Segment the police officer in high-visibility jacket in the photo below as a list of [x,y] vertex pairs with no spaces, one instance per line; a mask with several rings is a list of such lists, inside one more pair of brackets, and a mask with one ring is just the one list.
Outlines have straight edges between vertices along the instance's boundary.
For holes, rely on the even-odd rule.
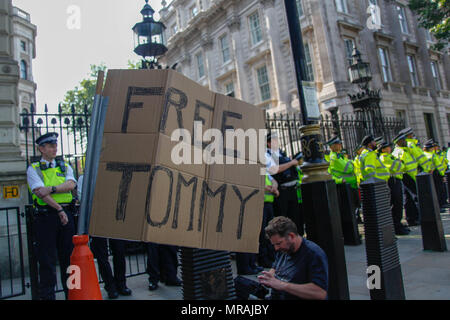
[[409,226],[416,226],[420,224],[420,211],[418,201],[416,182],[416,177],[418,173],[418,164],[407,145],[405,134],[398,134],[393,140],[396,146],[393,152],[393,156],[402,161],[405,165],[403,177],[403,191],[404,205],[407,221]]
[[41,136],[35,141],[42,156],[40,161],[31,164],[27,170],[27,182],[32,195],[35,212],[34,221],[35,245],[34,249],[37,257],[39,268],[39,299],[44,300],[55,300],[56,272],[56,256],[58,256],[62,283],[67,298],[68,293],[66,282],[68,275],[66,271],[70,264],[70,259],[73,249],[72,238],[75,233],[73,213],[72,192],[76,186],[76,181],[74,177],[72,168],[61,157],[57,157],[57,147],[58,133],[48,133]]
[[362,141],[361,144],[364,148],[360,156],[360,162],[361,180],[362,182],[366,181],[371,178],[375,178],[383,180],[387,182],[389,180],[390,174],[387,168],[383,164],[378,157],[376,150],[376,143],[372,136],[365,136]]
[[331,152],[330,153],[329,162],[330,164],[328,170],[337,185],[338,184],[347,183],[351,185],[352,188],[357,189],[357,180],[354,171],[354,167],[352,161],[348,159],[341,153],[342,149],[342,141],[336,136],[325,143],[330,147]]
[[363,146],[359,145],[354,149],[355,157],[353,160],[354,172],[354,173],[356,177],[358,186],[360,184],[361,180],[360,162],[360,156],[364,148]]
[[391,199],[391,211],[393,219],[395,232],[398,235],[406,235],[410,233],[409,228],[401,223],[403,215],[403,187],[402,182],[405,166],[402,161],[396,158],[391,154],[392,150],[391,144],[381,140],[378,146],[379,156],[380,160],[390,172],[390,177],[388,181],[388,185],[390,189]]
[[413,130],[411,128],[407,128],[400,131],[399,134],[405,134],[406,138],[407,146],[410,150],[410,154],[413,156],[414,160],[418,163],[419,167],[419,171],[425,172],[428,173],[431,171],[431,164],[429,158],[428,160],[424,153],[422,149],[418,146],[418,140],[415,138]]
[[436,151],[436,145],[433,140],[434,139],[429,139],[424,145],[424,153],[429,160],[431,165],[431,171],[433,178],[435,186],[436,194],[437,195],[440,207],[444,206],[446,201],[445,188],[443,181],[443,177],[445,176],[446,168],[444,162],[442,158]]

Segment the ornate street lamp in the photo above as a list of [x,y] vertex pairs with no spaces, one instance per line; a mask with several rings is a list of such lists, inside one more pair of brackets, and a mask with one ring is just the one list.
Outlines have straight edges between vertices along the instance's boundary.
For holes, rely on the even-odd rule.
[[370,90],[369,83],[372,79],[372,75],[369,63],[362,60],[360,51],[354,46],[353,55],[353,63],[348,69],[351,82],[358,85],[361,91],[355,94],[348,94],[355,112],[357,120],[362,121],[364,127],[358,134],[357,140],[361,140],[364,135],[371,134],[375,136],[384,136],[384,125],[381,112],[380,103],[381,99],[380,90]]
[[[142,69],[153,68],[156,66],[160,67],[157,61],[158,57],[166,53],[168,49],[165,45],[164,33],[165,27],[163,23],[154,20],[153,15],[155,12],[152,7],[148,4],[148,0],[145,0],[146,3],[140,13],[143,15],[143,21],[138,23],[132,28],[134,35],[134,41],[135,47],[134,52],[142,57]],[[149,60],[146,59],[148,56]]]

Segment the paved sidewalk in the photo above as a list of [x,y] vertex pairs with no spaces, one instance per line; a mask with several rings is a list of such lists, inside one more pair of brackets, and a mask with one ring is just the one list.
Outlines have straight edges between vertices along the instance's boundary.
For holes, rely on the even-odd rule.
[[[402,271],[406,299],[411,300],[450,300],[450,252],[435,252],[423,250],[420,226],[411,228],[412,232],[407,236],[399,236],[397,241]],[[346,259],[350,296],[350,300],[370,300],[369,291],[366,286],[367,275],[366,270],[367,266],[366,261],[365,244],[357,246],[345,246]],[[117,300],[182,300],[182,287],[168,287],[162,284],[156,291],[148,291],[147,274],[126,279],[128,287],[133,290],[132,296],[126,297],[120,296]],[[447,247],[450,251],[450,212],[448,208],[441,216],[446,238]],[[31,299],[28,289],[28,295],[15,298],[22,300]],[[104,300],[108,299],[106,292],[101,284]],[[232,261],[233,272],[236,276],[235,262]],[[64,295],[61,293],[57,295],[57,299],[64,299]],[[363,226],[359,225],[362,232]],[[254,275],[248,278],[256,278]]]

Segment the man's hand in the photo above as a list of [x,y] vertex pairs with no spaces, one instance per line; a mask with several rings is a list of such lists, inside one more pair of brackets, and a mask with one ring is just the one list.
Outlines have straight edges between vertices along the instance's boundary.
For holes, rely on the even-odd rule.
[[39,187],[33,190],[36,195],[37,196],[42,199],[43,198],[50,194],[51,194],[51,187]]
[[289,162],[291,166],[295,166],[299,165],[299,164],[298,160],[294,159]]
[[279,291],[285,290],[284,289],[287,283],[280,280],[276,278],[275,277],[273,273],[265,271],[264,272],[263,270],[262,275],[258,276],[258,279],[261,284]]
[[273,188],[273,194],[276,196],[274,197],[279,197],[280,194],[277,188]]
[[58,213],[58,215],[60,218],[62,225],[64,226],[68,223],[68,219],[67,214],[63,211],[62,211]]

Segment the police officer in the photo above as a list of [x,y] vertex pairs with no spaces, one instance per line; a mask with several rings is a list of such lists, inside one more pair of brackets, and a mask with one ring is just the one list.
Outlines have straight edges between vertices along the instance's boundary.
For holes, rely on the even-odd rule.
[[362,141],[361,144],[364,148],[360,156],[360,163],[361,181],[365,181],[371,178],[377,178],[383,180],[387,182],[389,180],[390,174],[387,168],[383,164],[380,160],[376,151],[376,142],[372,136],[365,136]]
[[391,175],[388,181],[388,185],[390,189],[391,199],[391,209],[393,220],[395,233],[398,235],[406,235],[410,233],[409,228],[401,223],[403,212],[403,187],[402,182],[405,166],[402,161],[396,158],[391,154],[392,150],[391,144],[381,140],[378,145],[379,157],[381,161],[388,169]]
[[[114,239],[108,239],[100,237],[91,237],[90,247],[94,256],[97,260],[100,275],[104,281],[106,290],[110,299],[115,299],[120,295],[128,296],[132,294],[132,292],[126,285],[126,277],[125,242],[124,240]],[[77,187],[78,198],[80,202],[82,198],[82,188],[84,176],[83,175],[79,177]],[[114,276],[109,262],[108,241],[113,256]]]
[[177,246],[157,244],[149,242],[150,243],[146,243],[147,257],[147,272],[149,276],[149,290],[153,291],[159,288],[158,283],[160,281],[168,286],[182,286],[182,281],[177,276],[178,261],[177,254],[178,248]]
[[410,128],[406,128],[399,132],[399,134],[405,134],[406,138],[407,146],[410,150],[410,153],[418,164],[419,168],[420,171],[428,173],[431,171],[431,165],[430,161],[425,155],[423,151],[418,145],[419,143],[417,139],[415,138],[413,130]]
[[403,191],[404,205],[406,217],[409,226],[416,226],[420,224],[420,211],[418,201],[416,182],[416,177],[418,173],[418,162],[416,161],[407,145],[405,133],[400,133],[392,140],[397,145],[392,154],[394,157],[402,161],[405,166],[403,177]]
[[75,188],[76,184],[72,169],[61,157],[57,157],[57,133],[48,133],[41,136],[35,141],[42,156],[39,161],[31,164],[27,170],[27,182],[32,195],[35,210],[34,227],[35,252],[37,257],[39,268],[39,299],[44,300],[55,300],[56,273],[55,258],[58,255],[62,283],[67,299],[68,293],[66,282],[68,275],[66,271],[70,263],[70,259],[73,249],[72,238],[75,233],[73,213],[72,192]]
[[330,147],[330,155],[329,160],[330,164],[328,170],[334,180],[336,184],[349,183],[353,189],[357,189],[357,180],[354,171],[354,167],[352,161],[348,160],[342,153],[342,141],[336,136],[325,143]]
[[269,133],[267,136],[267,149],[266,156],[267,170],[277,182],[279,186],[278,190],[280,194],[274,201],[274,216],[285,216],[291,219],[296,225],[300,235],[304,235],[304,223],[303,214],[299,205],[297,192],[298,178],[298,173],[296,167],[298,164],[298,160],[287,157],[286,154],[279,149],[279,143],[277,133]]
[[430,160],[431,167],[431,171],[435,185],[436,193],[440,207],[444,206],[446,201],[445,191],[445,187],[443,183],[443,177],[445,174],[446,169],[442,159],[436,151],[436,145],[433,140],[434,139],[429,139],[424,145],[424,153],[426,157]]

